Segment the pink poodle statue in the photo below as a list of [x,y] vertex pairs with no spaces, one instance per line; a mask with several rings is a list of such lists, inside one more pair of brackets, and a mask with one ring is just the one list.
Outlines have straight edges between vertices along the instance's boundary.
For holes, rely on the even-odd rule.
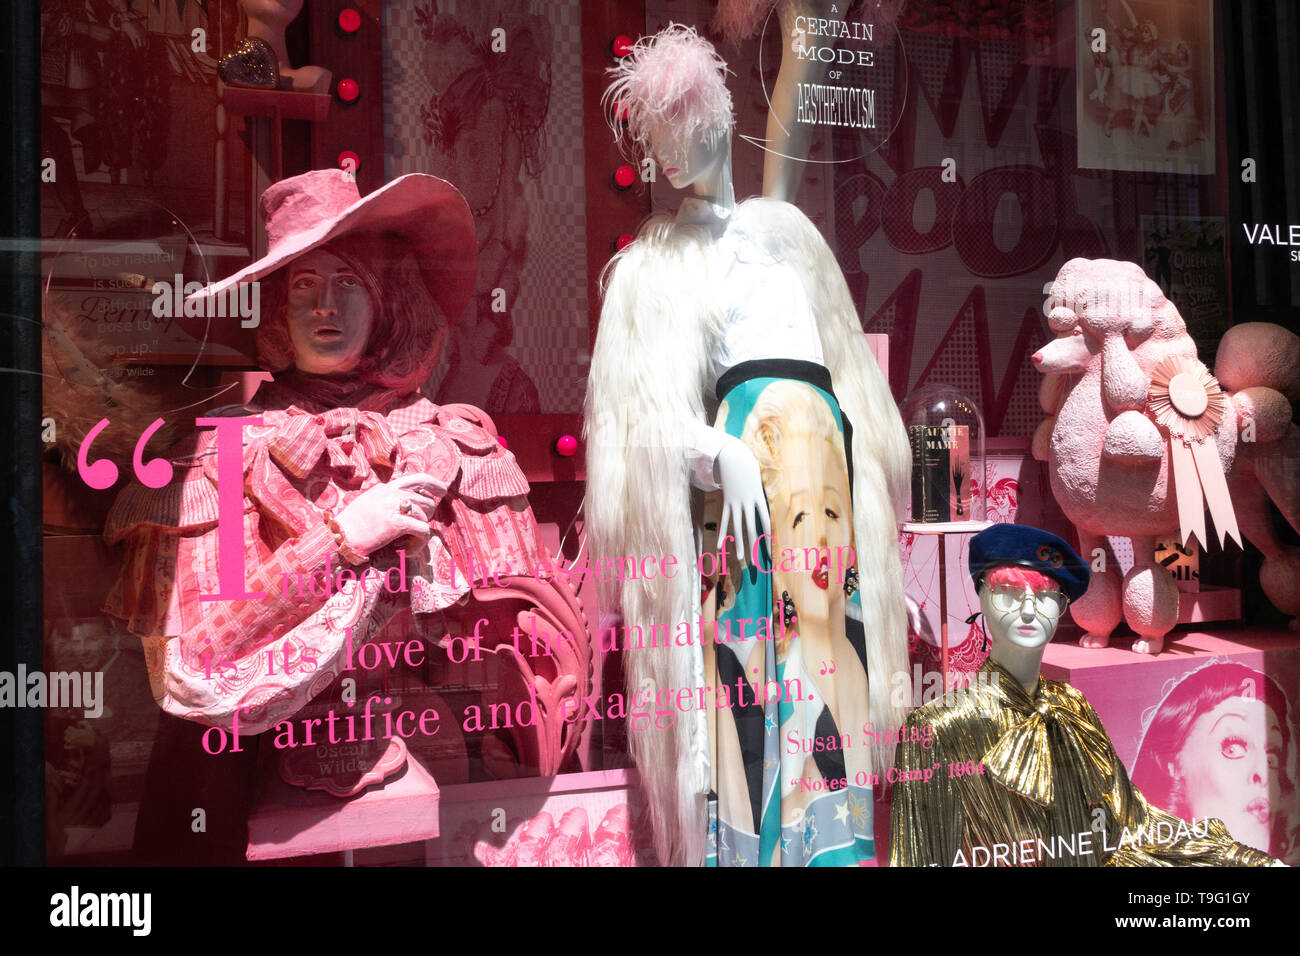
[[[1048,461],[1053,493],[1078,531],[1081,551],[1094,570],[1088,591],[1071,609],[1083,630],[1082,646],[1105,647],[1121,616],[1137,634],[1133,650],[1156,655],[1178,616],[1178,592],[1173,577],[1155,562],[1155,540],[1176,535],[1185,543],[1192,534],[1205,546],[1207,509],[1220,545],[1244,532],[1266,555],[1260,583],[1276,608],[1294,616],[1300,611],[1300,549],[1283,547],[1269,526],[1268,496],[1294,526],[1300,526],[1300,498],[1286,463],[1295,461],[1300,432],[1291,422],[1288,398],[1300,387],[1300,338],[1278,326],[1258,323],[1236,326],[1223,337],[1217,359],[1218,379],[1197,359],[1196,346],[1176,308],[1135,263],[1077,258],[1064,264],[1050,289],[1049,324],[1057,336],[1032,357],[1045,376],[1039,399],[1048,416],[1034,436],[1034,457]],[[1105,536],[1128,536],[1133,542],[1135,564],[1121,580]]]

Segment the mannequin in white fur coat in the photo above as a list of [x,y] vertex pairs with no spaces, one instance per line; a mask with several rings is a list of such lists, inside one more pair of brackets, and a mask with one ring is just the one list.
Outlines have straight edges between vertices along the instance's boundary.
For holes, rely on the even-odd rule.
[[[896,529],[896,506],[906,487],[910,456],[902,421],[862,331],[845,282],[826,240],[796,207],[771,199],[734,203],[730,165],[731,109],[716,54],[689,29],[674,27],[640,43],[608,95],[628,112],[628,132],[652,152],[672,185],[694,190],[676,217],[654,215],[606,270],[601,321],[593,354],[586,409],[588,452],[586,531],[593,559],[676,555],[680,572],[675,577],[608,584],[605,606],[619,608],[624,622],[650,628],[696,622],[701,614],[701,580],[696,559],[702,549],[719,551],[713,540],[698,541],[703,501],[698,489],[720,488],[723,516],[717,537],[743,561],[769,521],[758,464],[744,443],[710,426],[716,404],[710,397],[718,372],[740,358],[783,358],[782,342],[799,329],[764,327],[770,317],[739,316],[722,276],[718,246],[724,234],[740,235],[755,251],[797,274],[814,325],[800,351],[812,350],[830,371],[835,396],[852,427],[852,502],[868,669],[870,718],[881,737],[901,725],[905,710],[893,688],[907,679],[906,620]],[[669,729],[634,728],[630,737],[654,823],[657,850],[662,863],[696,865],[706,856],[705,796],[709,789],[709,731],[703,710],[681,713]],[[628,699],[640,692],[705,685],[702,649],[672,645],[626,650]],[[893,748],[876,747],[873,765],[882,779]],[[865,728],[851,728],[855,742]]]

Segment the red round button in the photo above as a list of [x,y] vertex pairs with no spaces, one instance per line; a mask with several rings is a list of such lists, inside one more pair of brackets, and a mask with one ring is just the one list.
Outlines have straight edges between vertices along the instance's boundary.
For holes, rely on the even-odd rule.
[[555,448],[558,454],[565,457],[572,457],[576,452],[578,448],[578,442],[575,436],[569,435],[563,435],[555,442]]
[[355,173],[359,171],[360,161],[358,154],[350,150],[345,150],[340,153],[337,158],[337,163],[339,167],[345,171]]
[[353,33],[360,29],[362,23],[362,19],[360,14],[355,8],[345,8],[339,13],[338,22],[341,29],[346,33]]
[[630,37],[626,35],[617,35],[610,46],[615,57],[621,58],[627,56],[631,51],[635,41]]
[[615,172],[613,178],[615,185],[621,189],[626,189],[632,186],[636,180],[636,172],[633,166],[627,164],[623,164],[618,167]]
[[634,241],[634,235],[629,233],[625,233],[618,236],[615,244],[617,250],[621,250]]
[[337,87],[337,91],[339,98],[345,102],[353,102],[360,96],[360,90],[359,83],[355,80],[351,78],[344,78],[339,81]]

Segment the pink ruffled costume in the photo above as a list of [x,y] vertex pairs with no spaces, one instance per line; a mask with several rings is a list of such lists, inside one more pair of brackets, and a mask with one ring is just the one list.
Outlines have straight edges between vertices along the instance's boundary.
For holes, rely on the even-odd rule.
[[[108,542],[126,544],[125,566],[105,608],[143,639],[154,698],[169,714],[229,729],[237,712],[241,734],[258,733],[293,715],[336,679],[344,665],[346,635],[351,630],[354,653],[400,611],[437,612],[458,603],[485,569],[501,576],[546,576],[549,567],[526,496],[529,486],[512,455],[498,443],[490,418],[468,405],[436,406],[423,397],[356,383],[344,385],[289,374],[262,388],[243,414],[260,415],[263,425],[244,427],[244,551],[248,590],[266,597],[241,601],[202,601],[199,596],[217,593],[218,531],[216,429],[201,430],[173,452],[173,482],[158,491],[133,484],[117,500],[104,531]],[[447,485],[432,522],[434,532],[427,544],[405,558],[405,579],[389,576],[392,593],[379,582],[344,581],[329,597],[317,594],[308,582],[329,563],[331,578],[350,566],[340,555],[324,513],[336,514],[363,491],[395,475],[425,471]],[[398,540],[352,570],[399,568]]]

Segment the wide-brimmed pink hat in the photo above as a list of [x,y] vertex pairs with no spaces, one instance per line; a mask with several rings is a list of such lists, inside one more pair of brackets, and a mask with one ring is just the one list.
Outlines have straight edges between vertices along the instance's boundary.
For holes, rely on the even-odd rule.
[[[348,233],[369,232],[393,235],[414,254],[429,292],[450,323],[462,313],[473,291],[477,275],[477,241],[470,209],[462,194],[450,183],[429,174],[407,174],[361,198],[353,176],[341,169],[312,171],[274,183],[261,194],[260,209],[268,240],[268,254],[248,266],[190,296],[187,301],[202,300],[271,274],[297,257]],[[195,338],[230,347],[256,358],[255,328],[244,328],[238,319],[197,317],[178,317],[181,326]]]

